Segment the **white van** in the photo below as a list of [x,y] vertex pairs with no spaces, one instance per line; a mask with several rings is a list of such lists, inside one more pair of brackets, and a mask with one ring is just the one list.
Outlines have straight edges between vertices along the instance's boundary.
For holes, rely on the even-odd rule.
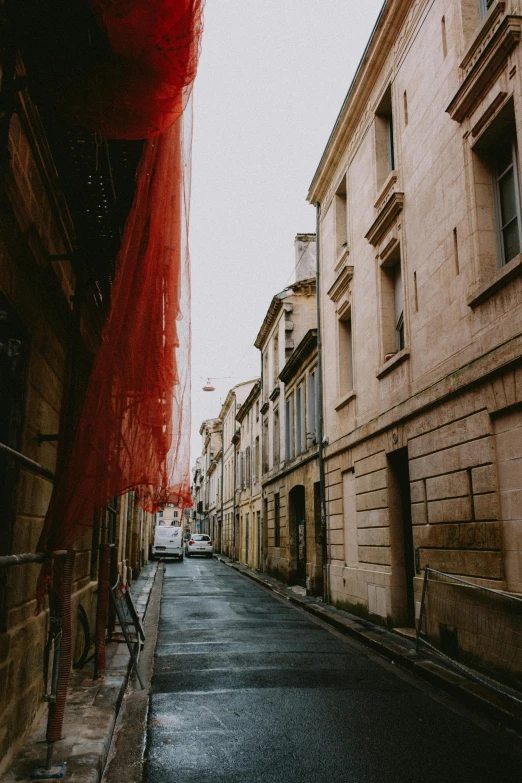
[[158,525],[155,530],[154,541],[152,547],[152,557],[176,557],[180,560],[183,560],[184,550],[183,532],[181,526],[162,526]]

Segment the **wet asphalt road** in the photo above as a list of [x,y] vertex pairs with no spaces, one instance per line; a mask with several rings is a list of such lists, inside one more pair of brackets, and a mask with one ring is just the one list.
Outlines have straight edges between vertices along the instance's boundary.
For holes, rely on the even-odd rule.
[[394,667],[313,622],[305,614],[273,597],[269,592],[215,560],[188,559],[166,564],[155,670],[152,686],[145,780],[150,783],[298,783],[305,781],[345,783],[512,783],[522,781],[522,759],[506,742],[429,695],[430,687],[394,672]]

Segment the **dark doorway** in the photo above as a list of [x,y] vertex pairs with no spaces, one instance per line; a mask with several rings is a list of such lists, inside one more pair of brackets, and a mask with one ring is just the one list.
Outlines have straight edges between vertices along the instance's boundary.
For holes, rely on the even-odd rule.
[[303,485],[298,485],[291,490],[289,494],[289,515],[291,535],[295,555],[296,569],[295,573],[297,583],[306,586],[306,518],[305,489]]
[[[0,442],[20,452],[25,412],[25,396],[29,341],[27,332],[4,296],[0,295],[0,401]],[[0,555],[12,554],[13,533],[16,514],[16,491],[19,475],[18,463],[0,456]],[[0,632],[6,629],[7,611],[7,570],[3,568],[0,572]]]
[[261,569],[262,559],[262,539],[261,516],[261,512],[258,510],[256,513],[257,524],[258,546],[258,550],[257,565],[258,569]]
[[405,623],[410,627],[415,627],[414,579],[415,573],[414,551],[412,522],[408,451],[407,447],[388,454],[390,470],[389,494],[390,504],[390,534],[392,554],[392,612],[395,622]]
[[310,586],[310,592],[315,595],[322,595],[323,591],[323,570],[324,566],[323,555],[323,547],[321,523],[321,504],[320,481],[314,484],[314,523],[316,558],[317,565],[315,569],[316,575]]
[[234,527],[233,550],[233,560],[237,562],[240,558],[240,518],[238,513],[235,517]]

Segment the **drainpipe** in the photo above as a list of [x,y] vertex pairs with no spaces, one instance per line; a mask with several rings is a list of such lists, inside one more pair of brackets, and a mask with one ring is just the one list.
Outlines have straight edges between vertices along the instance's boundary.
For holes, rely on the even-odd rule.
[[[253,491],[253,483],[252,479],[253,473],[253,444],[255,443],[254,436],[254,422],[255,412],[253,408],[252,408],[246,413],[249,418],[252,411],[251,421],[249,421],[250,431],[250,445],[249,468],[249,507],[250,511],[249,532],[249,547],[250,545],[250,539],[254,540],[253,533],[255,526],[255,514],[252,501]],[[249,551],[246,552],[247,567],[248,565]],[[253,566],[255,561],[253,557],[252,562]],[[250,531],[252,531],[252,535],[250,535]]]
[[220,524],[220,553],[223,554],[223,542],[224,520],[224,450],[224,422],[222,421],[221,433],[222,441],[222,445],[221,449],[222,453],[221,458],[221,476],[220,499],[220,517],[221,515]]
[[260,412],[263,405],[264,375],[263,370],[263,354],[260,350],[260,386],[259,403],[260,407],[259,426],[259,442],[260,446],[259,463],[259,475],[258,479],[260,484],[260,502],[261,512],[260,516],[261,520],[260,530],[258,532],[259,540],[258,544],[259,550],[259,561],[258,566],[261,571],[266,572],[264,561],[266,557],[264,549],[264,530],[267,523],[264,512],[265,505],[264,502],[264,489],[262,480],[263,470],[264,432],[263,420],[265,415]]
[[318,383],[317,401],[318,407],[318,455],[319,461],[320,495],[321,538],[322,554],[323,586],[323,598],[325,602],[329,602],[328,561],[327,522],[325,479],[324,453],[323,384],[322,356],[321,310],[320,265],[320,225],[321,205],[317,202],[316,207],[316,287],[317,317]]
[[[233,442],[234,450],[234,475],[233,498],[233,541],[232,560],[236,561],[236,502],[237,480],[237,461],[236,444]],[[237,400],[234,392],[234,413],[233,417],[234,437],[235,439],[236,423],[236,404]]]

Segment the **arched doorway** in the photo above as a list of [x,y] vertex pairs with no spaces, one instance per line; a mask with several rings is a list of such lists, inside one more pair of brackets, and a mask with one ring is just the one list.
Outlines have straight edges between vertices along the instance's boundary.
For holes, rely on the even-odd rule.
[[306,583],[306,518],[305,489],[303,485],[298,485],[291,490],[289,494],[289,516],[292,546],[296,564],[296,581],[304,586]]

